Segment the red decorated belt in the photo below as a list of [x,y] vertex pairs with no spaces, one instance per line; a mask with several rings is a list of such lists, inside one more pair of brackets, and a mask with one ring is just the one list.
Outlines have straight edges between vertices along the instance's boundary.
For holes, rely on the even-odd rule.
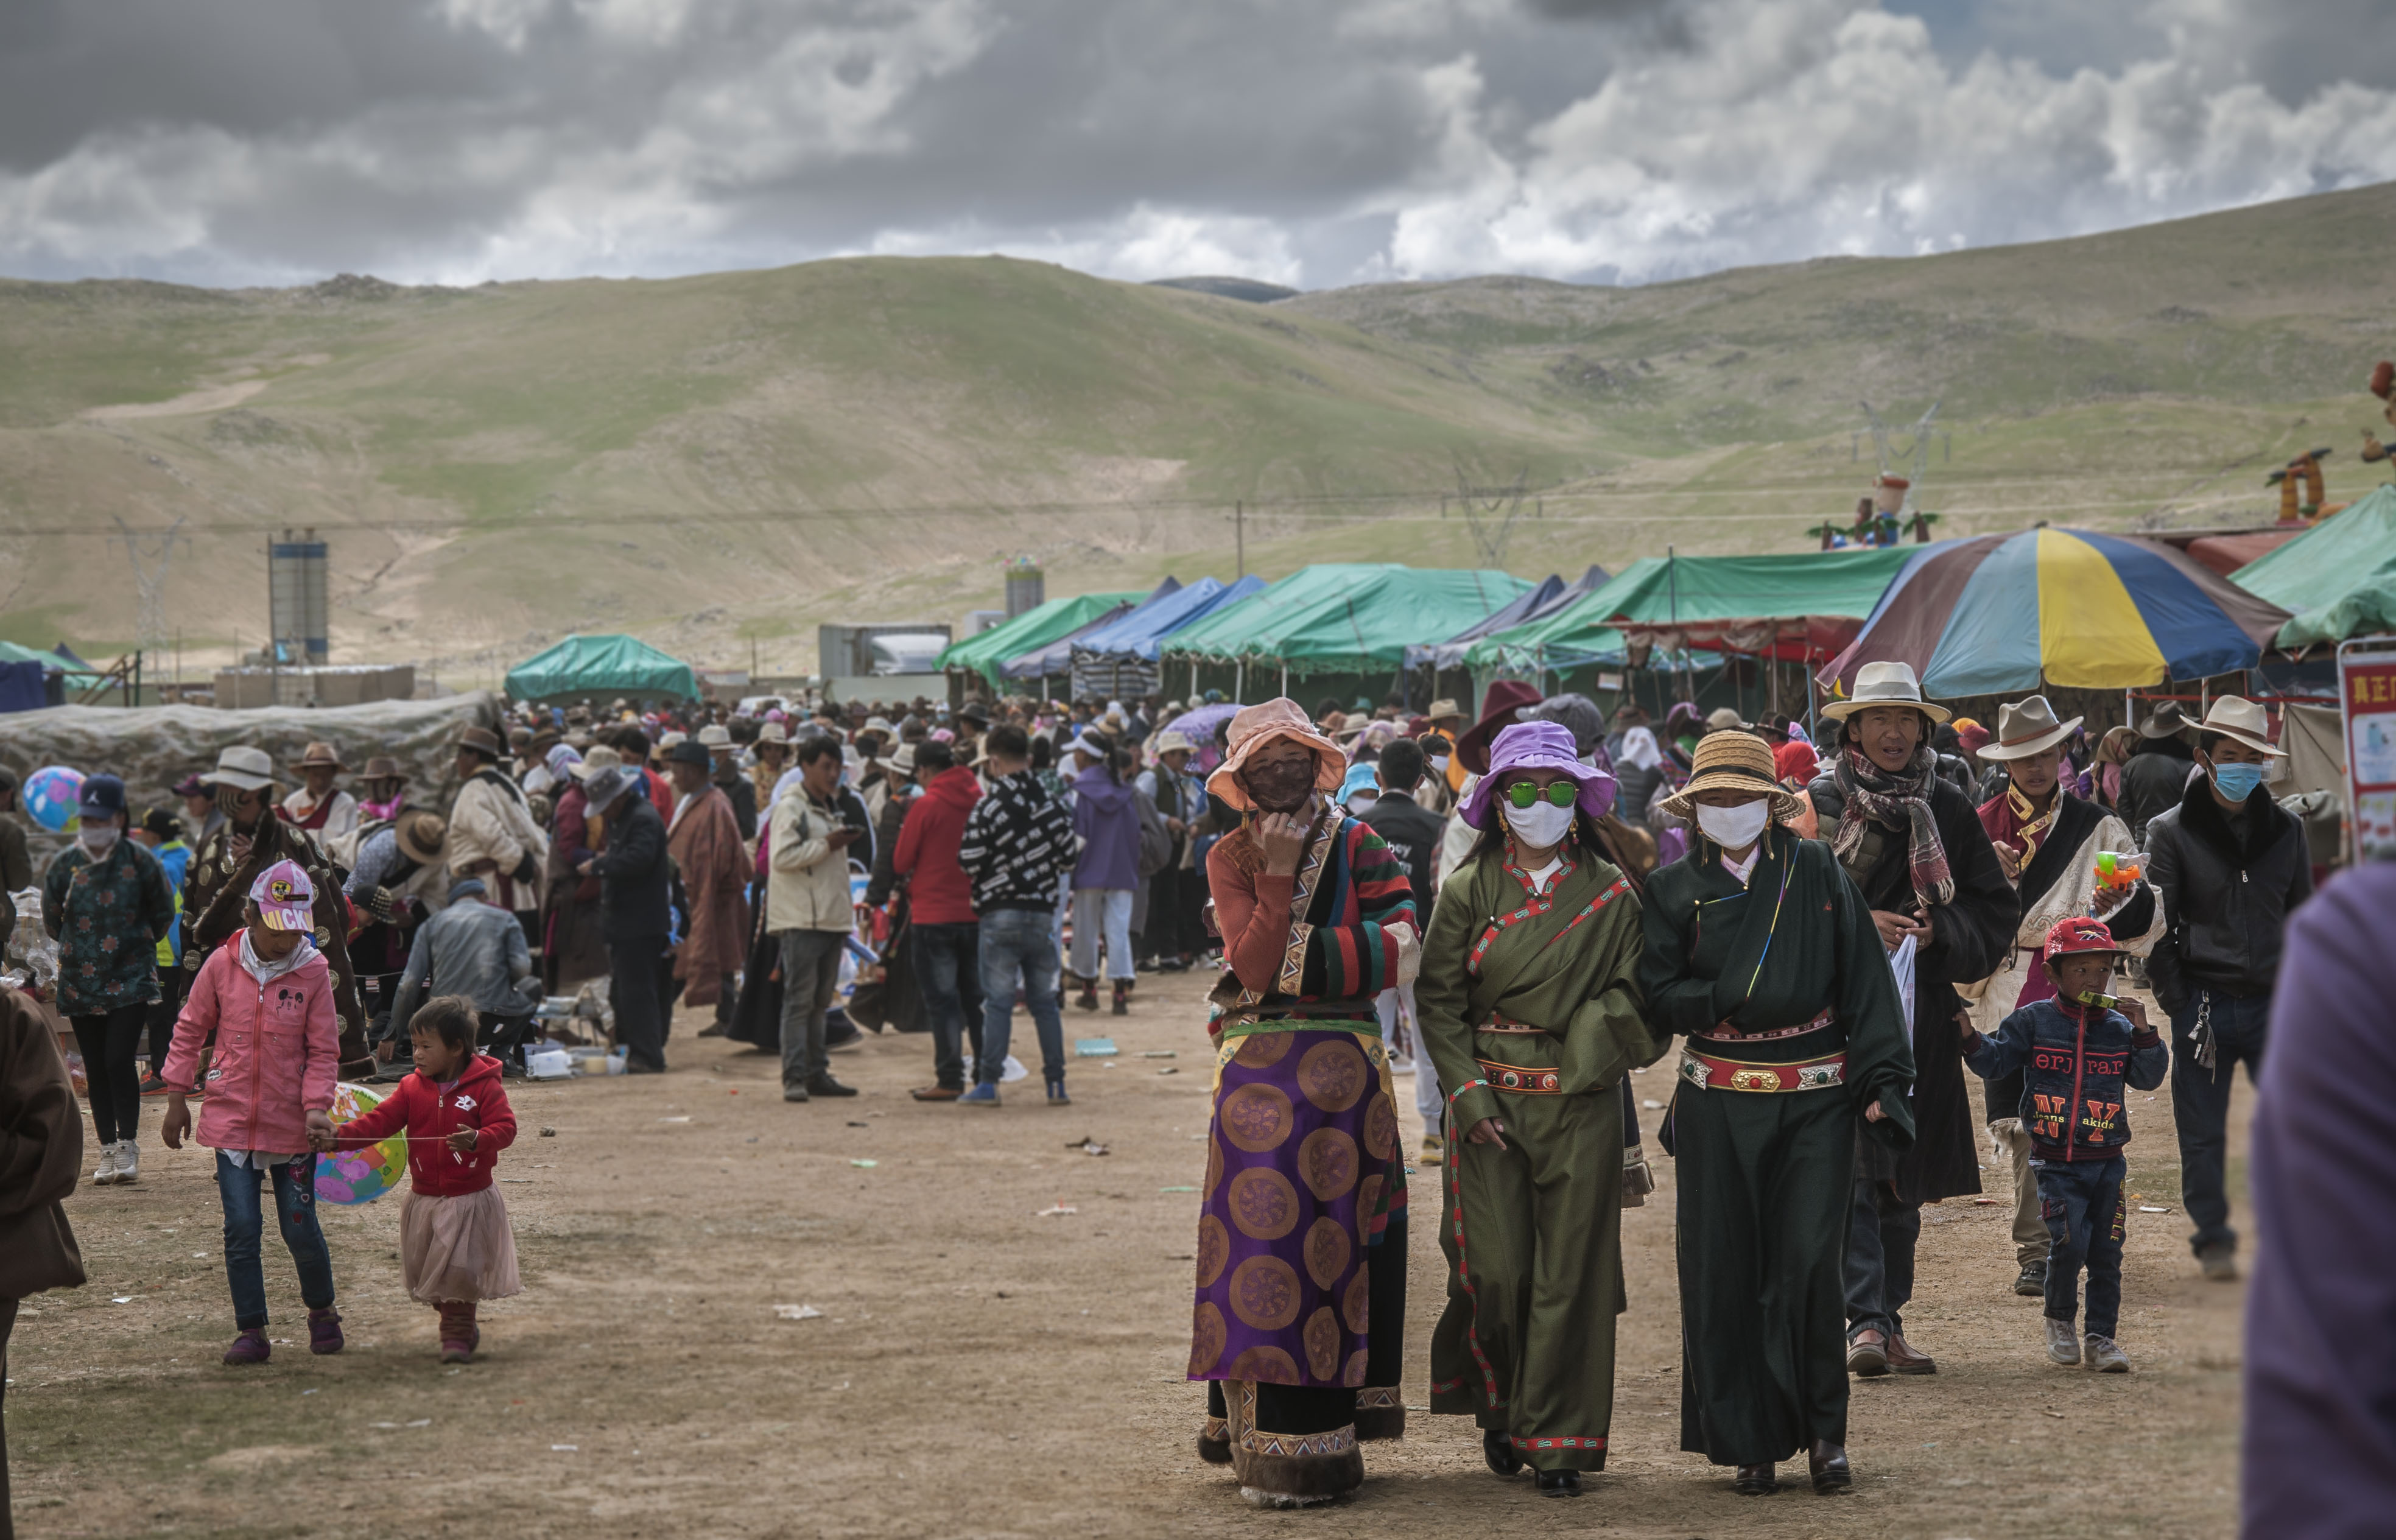
[[1794,1092],[1842,1086],[1846,1060],[1844,1052],[1813,1059],[1783,1064],[1761,1064],[1721,1058],[1685,1047],[1679,1068],[1680,1078],[1701,1089],[1765,1093]]
[[1551,1069],[1519,1067],[1484,1059],[1476,1059],[1487,1084],[1499,1091],[1528,1095],[1562,1095],[1560,1071]]
[[1806,1023],[1792,1027],[1759,1032],[1740,1032],[1726,1022],[1720,1023],[1714,1030],[1689,1034],[1693,1040],[1722,1042],[1751,1042],[1787,1039],[1822,1029],[1833,1023],[1836,1018],[1834,1008],[1826,1007],[1817,1017]]

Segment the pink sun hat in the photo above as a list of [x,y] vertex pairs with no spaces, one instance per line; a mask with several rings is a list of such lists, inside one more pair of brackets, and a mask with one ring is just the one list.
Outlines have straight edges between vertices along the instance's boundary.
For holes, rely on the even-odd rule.
[[313,883],[304,869],[287,858],[272,864],[253,882],[248,897],[257,904],[268,930],[310,933],[316,928],[312,908],[315,896]]
[[1466,822],[1474,829],[1488,829],[1492,803],[1508,771],[1549,769],[1559,771],[1575,780],[1579,787],[1578,809],[1593,818],[1604,816],[1615,803],[1616,782],[1613,777],[1579,761],[1574,733],[1559,723],[1537,721],[1510,724],[1498,732],[1490,747],[1490,769],[1474,786],[1458,811]]

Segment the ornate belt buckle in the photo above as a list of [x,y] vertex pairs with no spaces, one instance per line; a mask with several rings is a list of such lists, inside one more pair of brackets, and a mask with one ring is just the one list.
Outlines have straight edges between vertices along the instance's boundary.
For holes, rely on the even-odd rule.
[[1742,1069],[1733,1073],[1729,1084],[1730,1089],[1737,1091],[1761,1092],[1775,1092],[1780,1088],[1781,1080],[1779,1071],[1772,1069]]

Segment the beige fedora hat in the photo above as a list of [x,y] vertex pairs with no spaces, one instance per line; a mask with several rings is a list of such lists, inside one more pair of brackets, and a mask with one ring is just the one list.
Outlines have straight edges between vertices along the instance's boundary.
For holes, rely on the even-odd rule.
[[2227,737],[2270,756],[2283,757],[2286,751],[2270,740],[2268,713],[2261,704],[2238,697],[2227,696],[2214,701],[2197,730],[2200,736],[2210,734]]
[[1947,723],[1952,713],[1923,699],[1917,676],[1910,665],[1900,662],[1878,662],[1864,664],[1858,670],[1852,697],[1822,706],[1820,715],[1829,720],[1843,722],[1855,712],[1881,706],[1905,706],[1923,711],[1936,725]]
[[2058,724],[2051,703],[2043,696],[2034,696],[2018,703],[2001,705],[1997,737],[1977,751],[1977,757],[1984,761],[2006,762],[2030,757],[2060,744],[2080,727],[2084,718],[2078,717]]

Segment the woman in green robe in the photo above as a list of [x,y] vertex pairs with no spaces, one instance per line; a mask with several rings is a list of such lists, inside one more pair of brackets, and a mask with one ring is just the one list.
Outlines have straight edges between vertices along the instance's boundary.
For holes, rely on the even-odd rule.
[[1756,1495],[1777,1491],[1774,1464],[1805,1452],[1817,1493],[1847,1489],[1844,1254],[1857,1124],[1896,1149],[1910,1144],[1912,1060],[1900,1001],[1878,930],[1862,897],[1826,846],[1780,825],[1799,812],[1762,739],[1732,729],[1701,739],[1690,781],[1660,806],[1697,824],[1687,854],[1648,877],[1642,913],[1646,950],[1640,971],[1648,1019],[1659,1033],[1686,1035],[1667,1130],[1678,1168],[1678,1262],[1684,1321],[1683,1448],[1737,1468],[1735,1490]]
[[1537,721],[1505,727],[1493,742],[1490,766],[1459,812],[1483,835],[1472,855],[1447,878],[1437,898],[1415,989],[1422,1034],[1448,1099],[1442,1245],[1450,1268],[1447,1303],[1432,1339],[1431,1412],[1475,1416],[1491,1469],[1510,1477],[1530,1464],[1544,1495],[1577,1495],[1582,1472],[1603,1469],[1612,1411],[1616,1315],[1626,1307],[1619,1246],[1624,1143],[1618,1082],[1664,1050],[1644,1023],[1633,978],[1641,953],[1638,898],[1622,873],[1604,857],[1595,822],[1612,805],[1613,777],[1578,762],[1569,729]]

